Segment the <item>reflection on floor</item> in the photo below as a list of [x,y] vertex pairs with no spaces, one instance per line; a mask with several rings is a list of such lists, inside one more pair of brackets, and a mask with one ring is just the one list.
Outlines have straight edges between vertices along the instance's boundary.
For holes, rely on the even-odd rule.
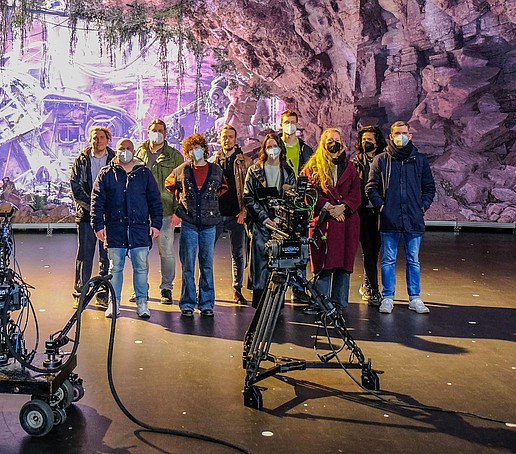
[[[509,422],[516,423],[516,287],[515,270],[516,236],[507,233],[453,232],[427,232],[421,251],[423,298],[432,312],[423,316],[408,310],[403,266],[398,266],[398,292],[393,314],[383,315],[360,300],[361,260],[358,256],[351,284],[351,303],[344,313],[352,334],[367,358],[372,358],[374,368],[386,371],[381,377],[381,397],[395,404],[387,404],[361,390],[342,370],[313,369],[280,374],[262,381],[264,408],[260,411],[244,407],[241,393],[245,375],[242,365],[242,340],[255,310],[232,303],[229,242],[225,237],[216,246],[216,281],[217,299],[214,319],[201,318],[197,312],[192,319],[181,318],[177,304],[168,307],[159,303],[159,264],[157,248],[151,251],[150,301],[151,317],[147,322],[137,318],[134,304],[127,302],[131,289],[130,267],[127,263],[123,305],[117,327],[113,375],[121,399],[136,417],[151,425],[194,432],[222,438],[255,453],[323,453],[516,452],[516,430],[500,423],[415,407],[425,405],[465,411]],[[224,446],[187,438],[149,433],[141,430],[120,412],[108,389],[106,369],[107,344],[110,326],[102,311],[91,306],[84,312],[76,372],[84,379],[85,397],[68,409],[68,421],[41,438],[30,438],[18,422],[19,409],[31,396],[0,395],[0,452],[4,454],[25,453],[227,453],[236,451]],[[31,292],[41,329],[40,351],[49,334],[62,328],[72,313],[71,287],[74,271],[75,235],[71,233],[39,234],[16,233],[16,256],[26,281],[36,288]],[[271,353],[317,361],[313,348],[315,332],[314,317],[307,316],[287,300],[276,330]],[[178,300],[181,284],[179,264],[174,296]],[[349,372],[359,381],[359,371]]]

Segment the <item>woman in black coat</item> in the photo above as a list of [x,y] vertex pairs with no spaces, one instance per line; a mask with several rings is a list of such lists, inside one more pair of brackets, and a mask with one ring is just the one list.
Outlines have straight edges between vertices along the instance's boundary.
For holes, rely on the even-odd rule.
[[268,258],[265,244],[270,238],[271,231],[270,227],[278,227],[274,219],[274,211],[269,205],[270,198],[267,193],[273,192],[276,187],[278,196],[283,197],[283,184],[295,185],[296,181],[294,171],[286,162],[286,150],[282,140],[275,134],[267,134],[259,150],[257,162],[249,168],[246,178],[244,193],[244,202],[248,211],[250,239],[251,243],[248,289],[253,290],[252,307],[257,307],[266,284],[269,273],[267,264]]

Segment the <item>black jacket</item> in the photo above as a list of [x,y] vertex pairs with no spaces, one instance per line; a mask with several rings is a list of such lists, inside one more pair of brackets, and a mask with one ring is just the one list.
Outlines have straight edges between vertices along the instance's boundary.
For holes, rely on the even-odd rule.
[[124,248],[151,247],[150,226],[160,230],[162,226],[163,211],[160,192],[151,170],[142,165],[135,165],[132,171],[128,173],[119,165],[113,162],[108,166],[102,168],[94,185],[92,194],[91,211],[92,225],[95,232],[106,227],[106,248]]
[[[269,218],[273,219],[274,215],[266,200],[259,193],[259,189],[267,187],[263,162],[259,161],[249,168],[246,179],[244,191],[244,202],[247,209],[248,216],[246,220],[251,239],[250,258],[250,263],[248,288],[253,289],[264,289],[269,272],[268,269],[268,257],[265,244],[270,238],[270,230],[264,226],[264,221]],[[289,165],[283,163],[280,188],[283,188],[283,184],[287,184],[293,186],[296,182],[294,171]],[[279,196],[283,195],[282,189]]]
[[[91,166],[90,155],[92,151],[90,146],[81,152],[74,162],[71,171],[70,182],[72,194],[75,204],[76,211],[75,218],[76,222],[90,222],[90,215],[91,195],[93,187],[93,183],[91,176]],[[113,158],[116,154],[111,148],[107,147],[107,165]]]
[[435,182],[426,156],[418,152],[417,148],[410,143],[404,148],[411,147],[407,151],[408,157],[401,159],[396,156],[396,147],[390,142],[385,152],[375,157],[372,164],[365,192],[375,208],[380,209],[380,232],[397,232],[420,233],[425,231],[424,213],[430,206],[435,195]]

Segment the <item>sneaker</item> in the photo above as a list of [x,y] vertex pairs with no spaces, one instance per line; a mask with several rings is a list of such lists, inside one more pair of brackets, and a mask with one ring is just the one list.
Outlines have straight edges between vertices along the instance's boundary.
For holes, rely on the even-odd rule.
[[383,298],[380,305],[379,310],[380,313],[385,313],[390,314],[394,308],[394,304],[393,299],[389,298]]
[[[135,294],[134,290],[129,298],[129,302],[136,303],[137,299],[136,301],[136,292]],[[147,293],[147,300],[149,299],[149,295]]]
[[428,307],[426,307],[422,300],[420,298],[417,298],[410,300],[408,308],[415,311],[419,314],[423,314],[428,313],[430,312]]
[[234,289],[233,297],[233,301],[238,304],[245,305],[249,304],[248,303],[247,299],[245,298],[239,289]]
[[[110,302],[105,312],[105,317],[108,318],[112,318],[113,312],[113,304],[111,303]],[[117,318],[120,314],[120,311],[118,308],[117,313]]]
[[201,310],[201,316],[210,317],[214,317],[214,311],[211,309],[203,309],[205,310]]
[[372,294],[370,287],[364,284],[362,284],[359,289],[359,293],[364,301],[368,301],[370,298]]
[[163,304],[173,304],[174,300],[173,302],[172,292],[171,289],[161,289],[161,298],[160,302]]
[[108,305],[109,305],[106,292],[97,292],[96,297],[95,306],[102,309],[107,309]]
[[140,318],[144,318],[146,319],[150,317],[150,312],[148,308],[148,303],[147,301],[143,301],[138,303],[137,304],[137,314]]
[[292,288],[291,302],[295,304],[309,304],[310,300],[308,296],[304,291],[296,288]]
[[184,317],[193,317],[193,310],[188,309],[184,309],[182,310],[181,311],[181,316]]
[[373,291],[368,301],[368,305],[377,307],[380,306],[382,299],[381,293],[377,291],[375,292]]

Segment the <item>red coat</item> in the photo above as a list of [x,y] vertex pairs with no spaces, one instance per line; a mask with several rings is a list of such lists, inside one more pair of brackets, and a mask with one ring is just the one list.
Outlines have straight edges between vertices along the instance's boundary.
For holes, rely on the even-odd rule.
[[310,229],[310,236],[316,238],[317,247],[311,245],[311,256],[312,272],[318,272],[323,269],[327,270],[341,268],[348,272],[352,273],[356,253],[358,248],[360,233],[360,220],[357,210],[361,203],[361,188],[359,176],[355,168],[348,159],[346,167],[338,181],[336,186],[329,188],[326,192],[322,192],[321,188],[317,188],[318,198],[315,209],[316,218],[314,220],[314,226],[319,219],[319,213],[327,201],[334,206],[343,203],[347,205],[345,222],[339,222],[328,214],[320,227],[326,239],[321,239],[320,233],[315,233],[313,225]]

